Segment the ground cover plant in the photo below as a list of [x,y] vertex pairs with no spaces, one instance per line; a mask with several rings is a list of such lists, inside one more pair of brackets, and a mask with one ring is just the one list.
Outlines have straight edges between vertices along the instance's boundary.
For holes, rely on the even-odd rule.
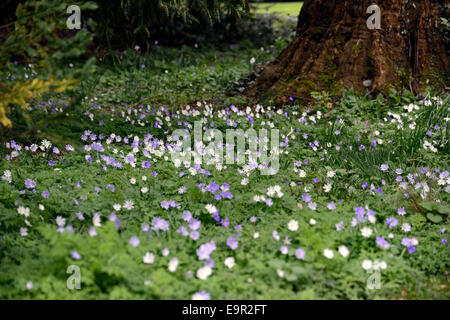
[[303,2],[263,2],[259,3],[255,3],[255,12],[258,13],[265,13],[270,12],[281,13],[285,15],[295,16],[296,17],[301,9]]
[[[241,95],[247,81],[241,81],[264,62],[273,60],[293,37],[284,35],[261,46],[255,46],[249,39],[216,48],[201,43],[169,49],[154,42],[145,53],[140,46],[117,52],[120,64],[113,61],[97,61],[97,71],[71,91],[44,94],[8,114],[14,129],[1,128],[0,165],[0,299],[449,299],[449,163],[449,94],[429,88],[421,95],[391,89],[377,95],[349,90],[333,98],[326,92],[313,92],[308,100],[291,97],[286,105],[276,107],[270,99],[259,103],[250,103]],[[260,138],[256,158],[249,153],[244,164],[219,162],[218,153],[227,154],[230,146],[206,133],[207,129],[236,130],[250,145],[252,128],[258,132],[279,129],[279,145],[264,147],[264,134]],[[180,143],[171,135],[177,128],[193,135],[197,123],[206,132],[198,153],[212,161],[198,164],[173,160]],[[41,69],[19,62],[10,64],[8,80],[12,82],[40,76]],[[265,150],[279,157],[279,167],[273,175],[262,175],[261,155]],[[71,70],[74,65],[60,64],[61,70]],[[216,151],[207,153],[210,142]]]

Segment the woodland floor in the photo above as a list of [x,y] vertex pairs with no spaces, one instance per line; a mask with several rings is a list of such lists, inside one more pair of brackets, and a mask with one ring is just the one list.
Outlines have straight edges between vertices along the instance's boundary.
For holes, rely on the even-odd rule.
[[[245,105],[245,101],[236,91],[236,83],[259,63],[272,59],[282,47],[268,45],[263,49],[242,45],[225,51],[188,47],[180,49],[156,48],[149,55],[125,54],[121,67],[103,66],[100,73],[84,86],[82,109],[67,109],[64,104],[70,98],[62,96],[30,106],[29,115],[38,121],[48,113],[62,114],[64,120],[48,127],[37,140],[19,137],[2,142],[0,166],[0,298],[29,299],[189,299],[193,298],[230,299],[448,299],[449,236],[449,96],[430,91],[426,97],[416,97],[410,93],[391,92],[375,97],[349,92],[334,100],[323,93],[315,93],[310,101],[294,101],[280,109],[270,108],[270,102],[259,107]],[[262,175],[257,167],[250,165],[230,165],[174,166],[169,149],[171,132],[178,128],[192,130],[194,122],[202,119],[209,129],[280,129],[279,171],[272,176]],[[71,264],[80,268],[81,289],[71,290],[67,286]],[[17,78],[28,70],[18,69]]]

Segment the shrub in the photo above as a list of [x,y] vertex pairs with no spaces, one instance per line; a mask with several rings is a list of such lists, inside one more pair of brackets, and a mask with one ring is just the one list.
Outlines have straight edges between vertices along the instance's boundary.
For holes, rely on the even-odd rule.
[[127,48],[139,45],[144,48],[149,46],[154,40],[160,38],[158,35],[172,35],[177,38],[185,37],[186,33],[179,31],[188,25],[195,25],[204,30],[209,30],[215,22],[219,22],[223,19],[237,19],[249,10],[248,0],[217,0],[213,1],[205,0],[150,0],[136,1],[128,0],[124,1],[113,0],[111,1],[95,1],[98,5],[98,9],[90,15],[99,23],[95,34],[100,44],[106,44],[110,50],[114,48]]
[[[2,81],[0,88],[0,124],[5,127],[12,127],[12,122],[6,115],[12,112],[12,108],[19,107],[19,111],[25,109],[30,100],[51,92],[57,93],[74,88],[75,84],[87,74],[93,71],[94,59],[88,59],[79,64],[77,59],[83,55],[87,46],[92,40],[92,35],[84,28],[78,31],[67,31],[65,13],[69,3],[53,0],[37,0],[19,4],[16,9],[16,20],[10,23],[15,26],[0,45],[0,77]],[[96,5],[91,2],[83,2],[78,4],[82,10],[95,9]],[[27,66],[31,72],[17,76],[18,66]],[[74,68],[62,68],[70,63],[75,64]]]

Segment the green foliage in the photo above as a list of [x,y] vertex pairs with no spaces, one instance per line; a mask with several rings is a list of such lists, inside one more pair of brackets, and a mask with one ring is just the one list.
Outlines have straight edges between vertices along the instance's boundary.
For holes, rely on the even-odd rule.
[[[0,77],[2,81],[0,88],[0,122],[5,127],[11,127],[12,123],[7,117],[7,113],[11,113],[13,108],[18,107],[19,113],[27,107],[29,101],[45,94],[62,92],[73,88],[78,81],[94,70],[94,58],[88,59],[79,64],[78,59],[84,54],[86,48],[93,38],[85,29],[75,33],[67,31],[64,15],[69,3],[51,0],[36,0],[17,5],[16,14],[17,20],[13,21],[14,28],[0,45]],[[17,61],[20,61],[21,65],[29,67],[31,72],[15,76],[18,70]],[[91,10],[97,8],[91,1],[78,4],[82,10]],[[32,126],[29,119],[23,113],[21,118],[25,119],[28,127]],[[69,63],[75,65],[75,68],[62,68],[63,64],[68,67]]]
[[[342,122],[335,120],[336,110],[326,118],[321,112],[329,106],[318,101],[315,109],[307,112],[297,106],[286,107],[288,114],[299,113],[293,118],[275,114],[270,118],[285,136],[292,126],[300,130],[288,153],[280,156],[280,173],[272,177],[250,174],[251,187],[240,184],[242,178],[235,165],[219,171],[211,165],[211,178],[199,174],[181,178],[174,174],[178,169],[170,161],[158,160],[150,168],[159,174],[154,178],[148,169],[126,165],[122,168],[103,167],[95,162],[102,154],[77,147],[75,152],[63,151],[63,157],[55,158],[52,148],[35,154],[22,150],[14,160],[0,162],[0,173],[11,170],[12,182],[0,180],[0,244],[0,297],[35,299],[186,299],[199,290],[207,290],[214,299],[323,299],[448,298],[448,292],[442,289],[448,275],[448,247],[440,241],[447,236],[448,222],[448,193],[430,176],[421,175],[420,181],[426,181],[431,190],[425,196],[413,187],[404,192],[395,183],[394,168],[403,168],[403,179],[420,173],[420,169],[401,158],[389,156],[396,146],[385,141],[375,147],[368,147],[373,137],[390,140],[395,136],[373,113],[365,114],[369,99],[347,93],[344,99],[347,108],[355,108],[349,115],[343,110]],[[105,73],[98,91],[92,92],[84,117],[78,119],[94,132],[132,137],[148,134],[164,138],[165,125],[160,131],[151,125],[159,116],[151,112],[142,118],[140,103],[122,104],[135,96],[123,92],[115,98],[112,94],[123,84],[132,92],[132,86],[122,82],[122,72],[134,72],[137,80],[147,72],[167,76],[166,88],[176,88],[175,74],[163,72],[169,65],[150,72],[150,60],[131,54],[123,59],[123,69],[116,67]],[[391,242],[390,250],[381,250],[375,243],[375,237],[363,238],[359,228],[350,227],[357,206],[366,206],[376,213],[376,223],[366,225]],[[225,228],[217,224],[204,210],[205,205],[213,201],[229,219],[232,225],[242,225],[238,248],[232,252],[225,244],[228,237],[235,234],[233,227]],[[218,248],[212,256],[215,262],[213,275],[206,281],[197,278],[195,272],[205,264],[195,256],[199,245],[213,238]],[[195,58],[191,64],[181,58],[178,63],[184,77],[194,77],[197,72],[203,77],[203,66],[213,52],[184,48],[182,52]],[[364,259],[386,261],[387,269],[381,271],[381,289],[369,290],[366,284],[369,274],[360,266]],[[176,230],[185,224],[180,215],[186,209],[202,222],[200,241],[182,237]],[[230,183],[234,199],[215,202],[212,195],[199,190],[198,183]],[[253,202],[254,194],[263,194],[274,184],[280,185],[284,195],[271,206]],[[143,232],[141,222],[150,223],[155,216],[170,220],[170,231],[166,233]],[[66,287],[67,267],[77,265],[81,271],[81,290],[70,290]],[[393,95],[378,99],[391,112],[401,111],[403,98]],[[121,204],[130,199],[134,202],[134,209],[114,211],[121,222],[120,228],[108,220],[115,204]],[[130,154],[132,146],[114,142],[103,146],[113,156]],[[324,258],[322,250],[345,245],[351,253],[345,258],[336,252],[333,259]],[[17,211],[20,206],[30,208],[28,235],[23,236],[18,233],[24,226],[24,218]],[[401,243],[402,237],[418,237],[417,252],[410,254]],[[163,210],[159,204],[169,198],[181,203],[180,209]],[[76,231],[57,232],[55,221],[59,216]],[[435,167],[445,155],[442,151],[432,153],[426,166]],[[36,180],[36,192],[20,193],[27,178]],[[313,196],[318,210],[311,210],[301,199],[306,191]],[[95,213],[102,217],[95,237],[88,234]],[[217,87],[208,87],[205,82],[205,97],[218,89],[225,91],[228,83],[219,81]],[[243,57],[239,64],[242,68],[256,51],[239,49]],[[225,120],[217,115],[210,117],[216,128],[227,128]],[[301,167],[307,175],[300,179],[292,164],[307,160]],[[400,224],[392,230],[384,221],[391,216],[398,217]],[[291,218],[299,222],[299,232],[288,231],[286,227]],[[142,258],[147,251],[156,255],[154,264],[144,264]],[[162,49],[157,59],[170,58],[178,51]],[[175,272],[168,271],[169,262],[175,256],[180,262]],[[158,97],[149,95],[143,104],[159,106]],[[181,90],[173,90],[177,103],[187,101]],[[298,246],[305,250],[305,260],[296,259],[295,250]],[[247,121],[233,114],[229,118],[244,128]],[[230,270],[223,263],[226,257],[233,257],[236,265]],[[194,120],[179,114],[170,124]],[[254,128],[260,128],[268,118],[255,118]],[[336,201],[337,209],[331,212],[325,207],[330,200]],[[141,243],[135,249],[128,243],[136,235]],[[332,180],[332,190],[326,193],[322,187],[328,180]],[[289,241],[287,255],[279,253],[284,241]],[[413,228],[408,234],[399,229],[404,222]],[[390,172],[380,171],[379,164],[389,162]],[[408,213],[404,216],[396,215],[398,207],[404,207]],[[344,221],[345,230],[336,232],[336,225]],[[105,122],[102,126],[88,125],[100,119]],[[365,180],[376,187],[360,188]],[[334,155],[334,146],[340,146],[344,151]],[[384,189],[383,199],[374,189],[379,187]],[[160,254],[165,247],[170,250],[169,257]],[[230,52],[222,52],[224,64],[229,57]],[[319,147],[314,152],[310,144],[319,141]],[[80,254],[80,259],[71,258],[72,250]],[[274,239],[273,230],[280,234],[280,242]],[[41,193],[47,189],[51,197],[43,198]],[[122,107],[110,102],[121,98]],[[358,150],[359,144],[365,144],[368,151]],[[34,284],[31,291],[25,287],[31,280]],[[94,158],[94,162],[85,162],[88,154]],[[138,164],[146,158],[137,153]],[[182,186],[186,188],[185,195],[177,192]],[[248,223],[251,216],[257,217],[256,223]],[[216,100],[217,104],[227,107],[227,102]],[[363,123],[364,116],[370,118],[370,124]],[[55,160],[56,166],[49,167],[49,160]],[[114,184],[115,193],[105,187]],[[303,116],[309,123],[296,121]],[[83,212],[84,221],[75,215]],[[141,127],[137,121],[149,121]],[[167,108],[174,102],[165,101]],[[335,170],[334,178],[327,174]],[[315,95],[323,99],[327,94]],[[382,129],[385,134],[374,134]]]
[[[314,102],[307,106],[294,104],[277,111],[265,104],[266,113],[259,113],[239,95],[239,80],[259,64],[274,59],[288,38],[280,37],[276,43],[265,44],[263,49],[242,42],[225,50],[187,46],[178,49],[152,46],[149,54],[142,55],[131,50],[121,52],[121,65],[100,63],[98,71],[70,92],[63,92],[56,96],[38,96],[23,113],[34,123],[42,123],[40,134],[20,138],[9,132],[2,136],[0,168],[0,299],[187,299],[200,290],[205,290],[216,299],[448,299],[449,246],[445,242],[449,231],[448,204],[450,199],[445,174],[449,164],[448,136],[445,130],[449,95],[429,92],[425,101],[409,92],[389,92],[373,97],[348,91],[334,102],[327,92],[313,93]],[[229,127],[228,119],[244,130],[250,128],[248,115],[252,115],[254,129],[272,126],[280,130],[280,143],[289,139],[287,152],[280,155],[280,170],[275,176],[263,176],[256,172],[248,172],[249,184],[242,183],[245,174],[236,164],[221,168],[205,166],[211,175],[193,174],[173,164],[168,153],[153,156],[150,169],[141,165],[146,158],[143,146],[134,154],[133,137],[149,137],[167,140],[171,130],[204,118],[222,131]],[[196,256],[199,245],[214,239],[217,248],[211,256],[215,263],[212,275],[206,280],[199,279],[195,272],[206,264]],[[386,261],[387,267],[381,271],[381,289],[368,290],[367,279],[371,274],[361,267],[365,259]],[[185,209],[201,221],[200,238],[196,241],[175,231],[188,225],[181,215]],[[203,192],[197,185],[213,182],[229,184],[234,199],[217,200],[208,192]],[[353,227],[356,206],[376,212],[375,222],[362,222],[375,233],[368,238],[362,236],[360,223]],[[268,187],[279,185],[283,193],[282,198],[274,198],[271,206],[253,200],[255,195],[266,195]],[[162,217],[171,224],[168,232],[144,231],[142,223],[151,224],[153,217]],[[81,290],[69,290],[66,284],[70,275],[67,271],[72,264],[81,270]],[[231,221],[229,228],[222,227],[204,209],[211,202]],[[401,242],[404,237],[417,238],[416,252],[412,253]],[[237,234],[239,247],[232,251],[226,244],[227,238]],[[384,236],[391,245],[387,251],[375,243],[376,236]],[[169,199],[179,202],[180,208],[162,209],[161,202]],[[307,191],[318,207],[313,211],[301,197]],[[82,96],[78,109],[66,109],[66,102]],[[395,169],[402,169],[402,181],[408,181],[407,189],[401,188]],[[33,71],[12,64],[16,76]],[[153,264],[144,263],[143,257],[148,252],[155,253]],[[167,269],[174,256],[180,262],[175,272]],[[300,225],[297,231],[288,230],[287,225],[293,218]],[[136,166],[127,165],[124,159],[132,153],[136,158]],[[390,229],[386,222],[388,217],[397,217],[398,225]],[[122,167],[112,167],[103,156],[122,162]],[[35,191],[24,186],[27,178],[36,181]],[[195,117],[185,116],[186,106],[200,113]],[[344,244],[350,254],[346,258],[336,250]],[[139,237],[140,243],[136,248],[129,244],[130,237]],[[305,250],[304,260],[296,258],[296,247]],[[333,259],[326,258],[323,253],[328,247],[334,251]],[[230,269],[223,262],[231,256],[236,264]],[[104,151],[93,150],[94,141],[102,144]],[[133,200],[133,208],[125,209],[123,205],[126,200]],[[22,125],[19,115],[12,114],[16,126]],[[49,122],[49,114],[59,118],[60,122]],[[332,200],[337,207],[334,211],[326,207]],[[380,170],[380,164],[389,164],[389,171]],[[232,103],[239,107],[239,112],[230,112]],[[429,140],[434,149],[424,147],[424,140]],[[404,217],[396,213],[400,207],[406,210]],[[121,223],[111,222],[113,211]],[[285,255],[279,250],[284,244],[289,248]],[[100,226],[92,220],[97,213],[100,218]],[[406,222],[412,229],[407,232],[401,228]],[[409,127],[413,120],[420,133]],[[399,114],[404,126],[395,121]],[[122,140],[109,140],[112,134]],[[64,218],[64,229],[57,225]],[[345,229],[336,230],[341,221]],[[164,248],[171,252],[167,255],[162,254]],[[206,115],[207,104],[212,113]],[[122,204],[118,211],[113,204]],[[94,227],[97,234],[88,233]]]
[[424,202],[420,203],[420,205],[427,213],[426,212],[426,217],[431,221],[435,223],[439,223],[443,221],[443,219],[448,219],[450,215],[450,209],[447,204],[441,204],[436,202],[426,201],[428,202]]
[[[198,30],[210,28],[214,23],[231,16],[235,21],[248,12],[248,0],[161,0],[156,1],[152,0],[137,1],[131,0],[114,0],[112,1],[96,1],[99,8],[91,15],[97,22],[96,34],[100,43],[107,44],[108,48],[132,48],[136,45],[140,45],[144,49],[148,49],[150,44],[157,40],[164,42],[165,36],[184,37],[190,32],[179,32],[184,28],[194,24],[198,26]],[[177,39],[167,39],[173,43]]]
[[[447,19],[443,17],[441,17],[441,19],[442,29],[445,37],[448,43],[449,40],[450,42],[450,21]],[[447,50],[448,52],[450,51],[448,50]],[[448,11],[448,8],[447,9]]]

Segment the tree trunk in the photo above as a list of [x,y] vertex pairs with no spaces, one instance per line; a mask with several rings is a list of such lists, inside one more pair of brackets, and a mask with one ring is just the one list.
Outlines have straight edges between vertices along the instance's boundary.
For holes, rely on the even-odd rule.
[[[326,91],[331,94],[338,94],[344,89],[353,88],[357,91],[362,91],[366,88],[373,92],[385,90],[390,86],[397,88],[406,87],[417,93],[424,84],[433,83],[443,87],[448,80],[449,68],[448,44],[444,39],[440,17],[445,15],[448,10],[449,0],[306,0],[300,13],[295,38],[274,61],[257,68],[255,72],[255,81],[245,91],[246,95],[260,98],[270,94],[278,104],[288,103],[290,98],[309,97],[311,91]],[[367,13],[367,8],[374,3],[381,9],[381,29],[369,29],[367,22],[371,14]]]

